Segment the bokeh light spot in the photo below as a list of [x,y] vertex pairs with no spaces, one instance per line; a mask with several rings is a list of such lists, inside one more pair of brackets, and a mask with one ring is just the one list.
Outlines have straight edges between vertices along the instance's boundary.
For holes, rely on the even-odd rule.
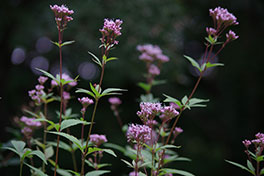
[[20,48],[15,48],[12,53],[11,58],[11,62],[16,65],[23,63],[25,59],[25,53],[24,49]]
[[49,63],[47,59],[45,57],[41,56],[36,56],[38,57],[33,58],[31,61],[30,67],[33,73],[38,74],[36,75],[40,75],[43,74],[39,71],[35,69],[37,68],[47,71],[49,67]]

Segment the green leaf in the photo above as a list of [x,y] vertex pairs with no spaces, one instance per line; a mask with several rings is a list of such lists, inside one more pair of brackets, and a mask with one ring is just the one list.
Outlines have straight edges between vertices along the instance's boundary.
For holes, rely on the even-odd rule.
[[109,149],[103,149],[103,151],[115,157],[117,157],[113,150]]
[[90,91],[85,89],[79,88],[81,89],[77,88],[79,89],[75,92],[78,93],[85,93],[95,98],[95,95]]
[[27,157],[31,155],[30,154],[32,153],[32,150],[27,148],[24,150],[24,153],[21,158],[21,162],[22,161]]
[[35,155],[41,159],[46,165],[47,163],[45,156],[41,151],[37,150],[33,151],[29,154],[31,155]]
[[60,47],[60,44],[57,42],[50,41],[50,42],[59,47]]
[[248,159],[247,161],[247,165],[250,170],[254,173],[255,173],[255,169],[252,164]]
[[119,95],[122,93],[116,91],[126,91],[128,90],[117,88],[108,88],[106,89],[102,92],[101,96],[110,95]]
[[178,100],[165,94],[162,95],[166,97],[167,98],[163,101],[166,102],[171,102],[176,103],[181,109],[182,105],[181,102]]
[[75,42],[76,41],[65,41],[67,42],[63,42],[61,45],[61,47],[67,45],[69,45]]
[[117,60],[119,58],[115,57],[111,57],[106,59],[106,63],[113,60]]
[[125,148],[115,144],[111,143],[105,143],[104,146],[107,147],[118,150],[119,151],[123,153],[126,151]]
[[98,176],[102,175],[106,173],[110,173],[110,171],[106,170],[94,170],[96,171],[92,171],[85,174],[85,176]]
[[47,131],[47,133],[55,134],[58,135],[62,136],[66,138],[72,142],[79,148],[82,153],[83,151],[83,147],[80,141],[75,137],[71,135],[61,132],[51,132]]
[[46,76],[56,81],[57,83],[58,84],[59,84],[58,80],[51,74],[41,69],[37,68],[36,69],[41,72]]
[[99,164],[97,165],[98,169],[109,166],[111,166],[111,164],[105,163],[101,164]]
[[48,175],[41,171],[41,170],[34,167],[26,163],[23,163],[29,167],[39,175],[37,176],[48,176]]
[[62,130],[67,128],[73,126],[80,124],[82,124],[87,125],[91,123],[88,122],[75,119],[66,119],[68,120],[63,120],[61,123],[61,129],[59,130],[63,131]]
[[240,164],[227,160],[224,160],[227,162],[242,169],[247,171],[254,175],[255,175],[255,173],[251,171],[251,170],[244,166]]
[[132,164],[129,162],[123,159],[120,160],[123,161],[128,167],[133,168],[134,168]]
[[37,114],[25,109],[23,109],[23,111],[29,114],[33,117],[40,118],[39,114],[38,116]]
[[90,87],[96,98],[100,98],[101,96],[99,92],[95,89],[91,82],[90,83]]
[[220,66],[224,66],[224,64],[220,63],[212,63],[208,62],[207,64],[206,62],[206,68],[215,67]]
[[68,171],[63,169],[57,168],[56,171],[57,173],[63,176],[72,176],[72,174],[68,172]]
[[[45,159],[47,160],[53,156],[54,155],[54,151],[52,146],[51,146],[45,149]],[[61,142],[61,141],[60,140],[60,142]]]
[[139,82],[137,85],[143,89],[145,89],[143,90],[147,92],[151,89],[151,85],[147,84],[148,83]]
[[[71,146],[66,143],[62,141],[60,141],[59,146],[59,148],[63,149],[67,151],[71,152]],[[49,142],[47,143],[55,147],[57,146],[57,142]]]
[[166,83],[168,81],[164,80],[153,80],[152,85],[153,86],[161,85]]
[[195,176],[193,174],[186,171],[174,169],[166,168],[165,168],[161,169],[161,171],[162,173],[159,175],[165,175],[169,173],[182,175],[185,176]]
[[19,154],[23,154],[24,152],[23,151],[26,144],[24,143],[26,142],[13,140],[11,142],[15,149]]
[[72,173],[76,176],[80,176],[80,174],[76,172],[71,170],[67,170],[67,171]]
[[183,105],[188,105],[186,104],[188,100],[188,99],[189,98],[185,95],[182,99],[181,101]]
[[264,160],[264,155],[260,155],[262,156],[258,156],[256,159],[256,161],[260,162]]
[[32,121],[43,121],[48,122],[51,126],[52,127],[48,127],[47,130],[49,130],[53,128],[55,128],[58,132],[59,130],[59,124],[56,124],[53,122],[44,118],[38,118],[40,119],[36,119]]
[[192,58],[188,56],[184,55],[185,58],[196,68],[201,72],[202,71],[199,64],[197,63],[199,62],[197,62]]
[[102,67],[102,64],[100,60],[92,53],[88,51],[88,53],[92,56],[92,60],[101,67]]
[[19,154],[20,159],[22,157],[23,153],[19,153],[16,149],[9,147],[2,147],[2,149],[6,149],[11,151],[17,154],[18,156]]
[[264,168],[262,168],[260,172],[260,175],[263,175],[264,173]]
[[209,99],[203,99],[195,98],[191,98],[189,101],[188,105],[191,107],[205,107],[207,106],[203,104],[199,104],[202,103],[209,102]]
[[180,146],[171,145],[169,144],[170,145],[165,145],[160,147],[156,149],[157,151],[162,149],[163,151],[163,149],[176,148],[180,148]]

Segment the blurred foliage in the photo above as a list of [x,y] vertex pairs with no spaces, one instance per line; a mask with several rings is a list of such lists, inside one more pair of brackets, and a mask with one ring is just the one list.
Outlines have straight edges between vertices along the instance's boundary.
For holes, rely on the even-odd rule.
[[[37,76],[31,70],[30,65],[33,58],[37,56],[44,56],[49,62],[50,69],[58,64],[58,50],[54,46],[49,52],[43,53],[37,52],[36,43],[39,38],[46,37],[53,41],[57,41],[57,32],[52,11],[48,8],[50,4],[65,4],[75,11],[73,18],[64,34],[64,40],[75,40],[74,45],[63,47],[63,60],[64,66],[73,77],[79,74],[77,67],[84,61],[91,61],[88,50],[100,56],[99,42],[100,34],[99,29],[102,28],[104,18],[119,18],[124,20],[122,34],[118,39],[121,43],[109,54],[120,59],[107,65],[103,87],[119,87],[129,90],[122,97],[121,115],[125,123],[138,122],[136,112],[139,108],[137,100],[143,91],[135,85],[145,79],[141,76],[145,71],[144,64],[138,60],[139,53],[135,50],[138,44],[150,43],[159,45],[165,54],[169,56],[171,61],[165,65],[159,78],[168,80],[166,84],[154,88],[154,94],[162,99],[162,92],[180,98],[189,93],[196,79],[187,62],[182,55],[186,54],[198,59],[203,53],[204,48],[205,26],[212,26],[212,21],[208,14],[208,9],[218,6],[225,7],[237,17],[240,24],[233,29],[241,37],[226,47],[219,57],[220,62],[225,63],[225,67],[216,69],[201,81],[196,96],[202,98],[210,98],[207,109],[195,109],[184,114],[179,124],[185,131],[175,143],[182,145],[179,153],[192,159],[192,162],[187,165],[183,163],[179,164],[178,168],[185,168],[199,176],[219,175],[245,175],[248,174],[224,162],[227,159],[245,164],[246,159],[241,141],[246,138],[250,138],[256,133],[263,130],[263,75],[263,55],[262,42],[264,27],[264,2],[260,0],[240,0],[228,1],[206,0],[200,1],[192,0],[100,0],[57,1],[47,0],[7,0],[1,2],[0,13],[2,17],[0,24],[0,46],[1,50],[0,69],[0,78],[1,82],[0,93],[0,104],[1,110],[0,127],[1,141],[7,141],[13,136],[4,129],[13,124],[13,117],[22,115],[21,107],[25,106],[29,100],[27,93],[37,82]],[[124,144],[126,140],[116,122],[106,99],[102,99],[96,119],[95,131],[101,134],[105,134],[112,143]],[[12,51],[18,47],[24,48],[25,54],[25,61],[18,65],[13,65],[11,61]],[[107,158],[114,162],[112,166],[113,175],[120,175],[120,168],[128,174],[128,169],[119,159]],[[71,104],[77,114],[80,110],[80,105],[74,99]],[[10,174],[15,167],[4,168],[0,175]],[[88,81],[81,79],[78,87],[88,87]],[[54,115],[54,109],[59,107],[57,103],[49,111],[50,115]],[[93,78],[92,82],[98,82],[99,69],[97,69],[97,77]],[[68,157],[61,154],[63,162]],[[78,129],[73,132],[78,134]]]

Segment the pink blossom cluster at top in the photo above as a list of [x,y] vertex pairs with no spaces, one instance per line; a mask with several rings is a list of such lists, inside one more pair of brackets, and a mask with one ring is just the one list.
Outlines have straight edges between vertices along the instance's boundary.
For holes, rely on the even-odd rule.
[[241,142],[245,145],[246,149],[247,148],[253,143],[256,147],[261,146],[259,147],[264,147],[264,134],[262,133],[258,133],[255,135],[256,139],[250,140],[245,140]]
[[55,15],[55,19],[59,30],[61,30],[65,29],[68,22],[73,20],[74,19],[70,16],[68,15],[72,15],[74,12],[73,10],[69,10],[66,6],[62,5],[61,6],[55,5],[54,6],[50,5],[51,10],[53,11]]
[[[225,29],[229,26],[234,25],[238,25],[237,18],[231,13],[227,11],[229,10],[219,7],[218,7],[214,9],[209,9],[209,15],[213,18],[214,24],[214,28],[208,27],[207,26],[206,31],[208,34],[209,35],[217,38],[223,31]],[[227,42],[237,39],[238,37],[232,30],[228,30],[230,31],[226,34]]]
[[109,103],[113,105],[119,105],[123,102],[117,97],[112,97],[108,99]]
[[169,61],[169,58],[165,55],[162,53],[162,51],[159,46],[155,45],[147,44],[143,45],[139,45],[137,46],[137,50],[141,52],[141,56],[140,54],[139,59],[144,61],[147,62],[159,61],[163,63]]
[[91,134],[90,137],[90,143],[91,141],[94,145],[98,146],[102,144],[103,143],[107,142],[106,136],[105,135]]
[[[77,85],[77,82],[67,74],[65,73],[62,74],[62,79],[64,79],[66,81],[72,81],[67,84],[72,87],[73,87]],[[53,80],[51,82],[52,87],[58,86],[57,82]]]
[[151,139],[151,128],[149,126],[136,124],[133,124],[129,125],[127,132],[127,138],[128,142],[131,141],[143,142],[143,143]]
[[100,39],[102,42],[102,43],[110,45],[117,44],[118,44],[118,41],[114,39],[117,39],[115,38],[121,35],[121,25],[123,22],[122,20],[118,19],[115,20],[115,21],[111,19],[104,19],[104,24],[103,28],[99,30],[102,34],[102,38]]

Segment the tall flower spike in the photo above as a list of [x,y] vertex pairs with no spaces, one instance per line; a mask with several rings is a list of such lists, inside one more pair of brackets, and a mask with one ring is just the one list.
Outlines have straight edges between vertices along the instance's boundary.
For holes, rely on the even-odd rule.
[[55,6],[50,5],[51,10],[54,12],[55,16],[55,20],[57,24],[58,29],[62,31],[63,30],[66,28],[68,22],[73,20],[73,18],[69,15],[71,15],[75,12],[73,10],[69,10],[65,5],[57,6],[59,5],[53,5]]
[[120,32],[122,28],[121,27],[121,23],[122,25],[123,21],[119,19],[117,19],[114,21],[110,19],[105,19],[103,28],[99,30],[102,34],[102,38],[100,39],[103,44],[108,47],[108,46],[112,47],[112,45],[114,45],[118,44],[118,40],[117,42],[116,37],[120,36],[121,34],[121,32]]
[[134,141],[134,140],[138,142],[142,142],[143,143],[151,139],[151,128],[149,126],[136,124],[132,124],[128,127],[127,134],[127,138],[128,142],[130,141]]

